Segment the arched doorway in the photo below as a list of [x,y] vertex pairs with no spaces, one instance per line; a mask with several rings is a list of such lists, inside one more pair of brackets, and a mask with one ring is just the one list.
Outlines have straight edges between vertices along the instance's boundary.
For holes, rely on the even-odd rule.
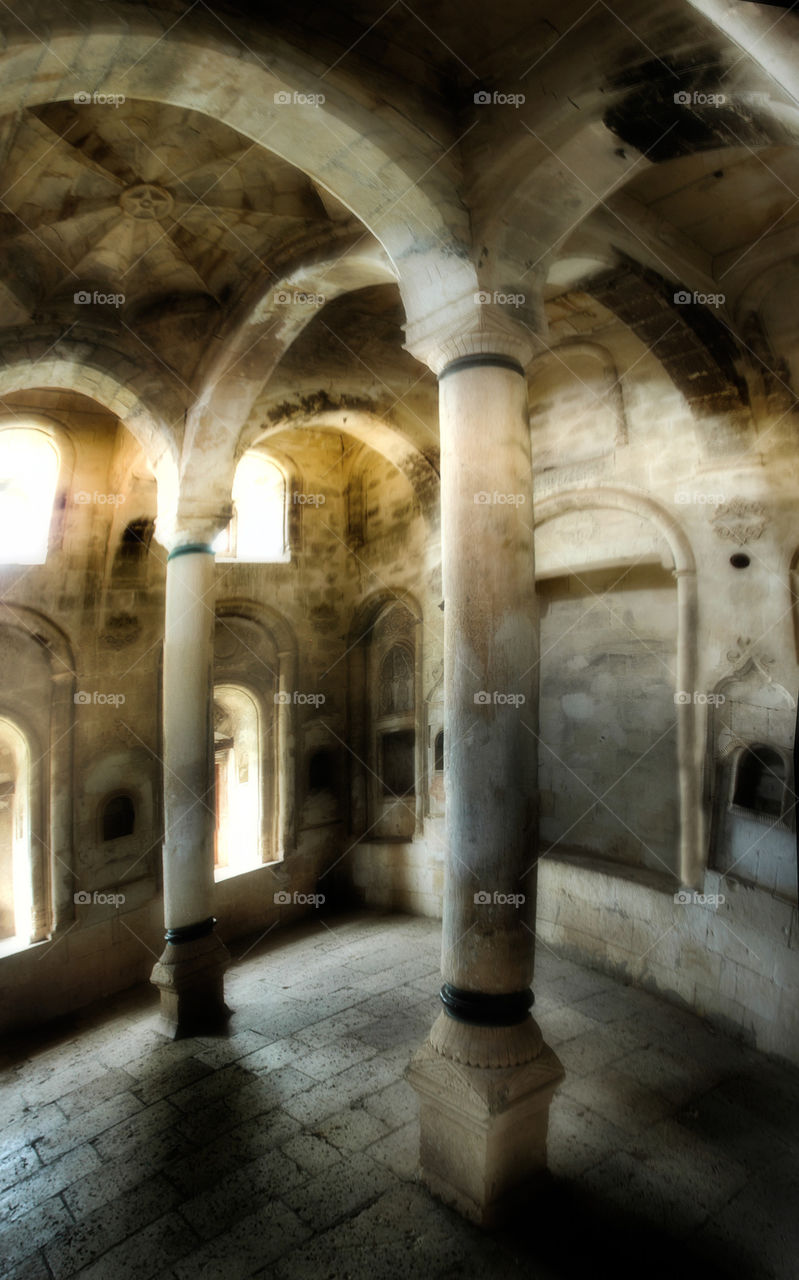
[[33,912],[34,898],[30,846],[30,755],[26,737],[9,721],[0,717],[0,944],[11,939],[28,944],[34,931]]
[[261,733],[259,709],[253,697],[244,689],[233,685],[216,685],[214,692],[214,738],[216,815],[215,838],[215,874],[217,879],[254,869],[262,864],[262,766]]

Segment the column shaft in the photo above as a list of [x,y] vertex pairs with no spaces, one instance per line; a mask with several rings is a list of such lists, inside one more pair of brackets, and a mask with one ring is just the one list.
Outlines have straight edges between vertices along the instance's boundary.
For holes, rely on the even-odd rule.
[[214,609],[212,592],[214,568],[214,555],[192,551],[170,556],[167,567],[163,676],[165,857],[164,862],[164,917],[168,930],[195,924],[213,915],[213,860],[214,818],[212,730]]
[[177,546],[169,556],[167,570],[163,684],[164,746],[164,903],[167,944],[150,979],[161,989],[161,1029],[174,1036],[206,1032],[223,1026],[228,1011],[224,1003],[223,974],[230,957],[215,933],[213,915],[215,810],[213,784],[213,735],[212,731],[214,610],[213,603],[214,558],[209,544]]
[[483,364],[445,371],[440,383],[442,563],[445,610],[445,708],[448,760],[447,792],[448,880],[444,911],[444,978],[456,987],[490,993],[521,991],[532,983],[535,876],[526,874],[535,861],[536,823],[536,726],[538,630],[534,577],[532,477],[525,379],[519,369]]

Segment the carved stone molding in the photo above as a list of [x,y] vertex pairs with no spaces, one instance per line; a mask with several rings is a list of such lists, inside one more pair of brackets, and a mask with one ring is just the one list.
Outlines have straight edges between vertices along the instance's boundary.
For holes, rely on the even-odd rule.
[[406,326],[406,348],[439,375],[446,366],[456,360],[471,356],[500,355],[515,361],[524,368],[541,348],[538,332],[544,332],[543,313],[530,324],[529,317],[522,323],[502,306],[488,300],[492,295],[478,292],[421,321]]

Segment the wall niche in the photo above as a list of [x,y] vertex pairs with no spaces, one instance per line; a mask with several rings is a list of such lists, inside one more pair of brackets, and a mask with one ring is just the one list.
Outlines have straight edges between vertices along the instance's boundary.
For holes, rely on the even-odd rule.
[[796,703],[784,687],[772,679],[762,663],[751,657],[742,668],[717,684],[709,718],[711,804],[712,812],[710,863],[717,870],[795,901],[797,894],[797,877],[792,778],[792,758]]

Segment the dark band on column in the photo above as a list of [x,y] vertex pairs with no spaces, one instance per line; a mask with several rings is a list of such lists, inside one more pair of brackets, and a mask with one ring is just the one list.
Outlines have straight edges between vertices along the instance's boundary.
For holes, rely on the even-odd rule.
[[179,556],[192,553],[202,553],[214,555],[216,554],[213,547],[209,544],[204,544],[198,543],[196,544],[189,544],[181,545],[173,549],[168,555],[167,560],[169,561]]
[[523,377],[524,371],[520,363],[511,357],[500,354],[482,353],[457,358],[447,365],[438,376],[439,382],[450,373],[477,367],[497,367],[507,369],[517,373]]
[[198,923],[167,929],[165,936],[166,943],[173,945],[190,942],[209,935],[213,932],[216,922],[216,918],[212,916]]
[[441,988],[440,997],[448,1015],[459,1021],[474,1025],[499,1027],[515,1025],[526,1020],[534,1001],[532,989],[499,994],[492,994],[463,990],[446,983]]

